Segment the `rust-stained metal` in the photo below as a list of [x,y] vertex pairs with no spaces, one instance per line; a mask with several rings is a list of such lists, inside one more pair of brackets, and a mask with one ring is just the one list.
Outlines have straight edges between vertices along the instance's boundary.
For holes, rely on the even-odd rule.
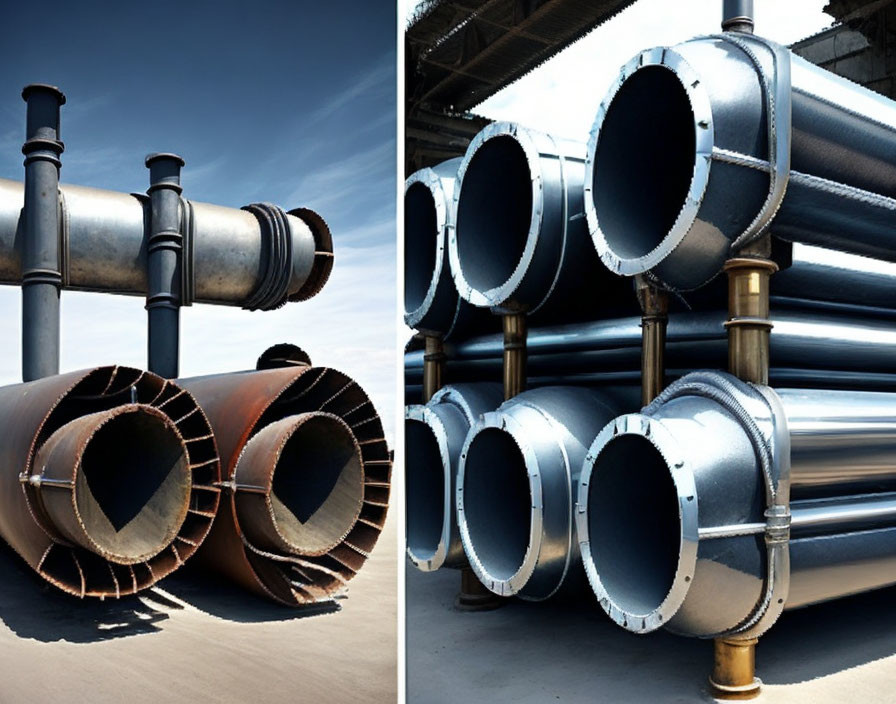
[[641,381],[642,405],[648,405],[664,388],[665,374],[665,345],[669,303],[668,293],[649,282],[643,275],[637,275],[635,279],[636,292],[642,312],[641,321],[642,334],[641,365]]
[[0,389],[0,503],[0,534],[29,565],[56,587],[77,596],[118,597],[143,590],[174,570],[193,554],[208,533],[218,505],[220,469],[211,427],[192,396],[174,383],[151,373],[127,367],[109,366],[68,373]]
[[[374,547],[385,522],[390,490],[391,460],[379,417],[363,389],[346,375],[332,369],[302,365],[179,380],[195,396],[209,416],[221,453],[226,497],[199,555],[204,565],[223,574],[250,591],[286,605],[297,606],[327,600],[358,572]],[[289,503],[278,489],[278,478],[303,490],[311,489],[308,479],[324,483],[315,490],[318,499],[305,506],[305,521],[295,505],[273,508],[277,501]],[[283,535],[297,526],[295,519],[307,526],[317,521],[318,531]],[[304,460],[298,460],[305,451],[320,457],[312,473]],[[338,458],[331,470],[319,471],[327,455]],[[296,455],[287,458],[290,440],[296,443]]]
[[256,364],[256,370],[300,365],[311,366],[312,362],[310,357],[303,349],[296,345],[291,343],[278,343],[265,350],[259,357]]

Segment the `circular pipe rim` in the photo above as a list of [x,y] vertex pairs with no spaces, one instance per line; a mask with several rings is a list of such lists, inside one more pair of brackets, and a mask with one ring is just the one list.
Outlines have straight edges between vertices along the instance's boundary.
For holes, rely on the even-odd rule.
[[[462,448],[458,470],[456,493],[457,522],[462,543],[470,565],[480,582],[492,592],[502,596],[519,595],[533,575],[539,559],[542,543],[543,510],[544,506],[537,453],[528,441],[524,426],[511,415],[496,411],[484,414],[469,432]],[[484,567],[472,541],[464,512],[464,483],[466,471],[466,459],[470,446],[478,434],[488,428],[505,432],[517,446],[524,460],[529,484],[530,502],[530,525],[528,545],[520,566],[515,573],[505,579],[496,578]],[[564,574],[568,571],[569,554]]]
[[[657,47],[640,52],[622,67],[616,80],[600,104],[588,139],[585,164],[584,202],[586,219],[592,240],[601,260],[607,268],[619,275],[630,276],[647,272],[657,266],[682,243],[695,221],[707,188],[710,173],[714,141],[714,132],[711,103],[707,92],[698,74],[680,53],[671,48]],[[640,70],[648,67],[661,67],[670,71],[679,82],[687,95],[691,107],[695,136],[695,151],[693,165],[693,173],[687,195],[672,227],[651,251],[639,257],[621,257],[612,250],[600,225],[594,201],[593,186],[597,151],[604,122],[614,98],[625,82]]]
[[405,310],[405,322],[408,327],[415,328],[429,311],[434,301],[443,266],[445,249],[445,231],[449,227],[448,206],[441,180],[435,171],[430,168],[424,168],[413,173],[405,182],[404,197],[407,198],[407,193],[413,185],[420,184],[428,189],[432,197],[436,215],[436,252],[434,266],[428,287],[421,303],[411,311]]
[[[186,443],[178,427],[167,414],[155,407],[144,404],[127,404],[110,409],[106,418],[93,429],[88,437],[84,438],[77,461],[73,468],[71,501],[74,514],[85,537],[93,547],[93,551],[107,561],[122,565],[132,565],[148,561],[162,552],[175,540],[181,529],[189,511],[192,492],[192,469]],[[179,445],[181,452],[181,460],[178,464],[183,466],[187,489],[179,505],[176,517],[165,529],[164,536],[155,547],[138,555],[127,555],[119,554],[100,542],[95,532],[90,526],[91,522],[82,515],[81,499],[78,491],[79,477],[86,472],[83,463],[87,449],[100,433],[109,425],[134,414],[144,415],[160,425]],[[140,509],[141,513],[145,510],[147,503]]]
[[451,479],[450,472],[451,465],[447,439],[447,433],[441,420],[432,409],[422,405],[412,405],[405,408],[405,419],[423,423],[430,429],[436,441],[442,463],[444,491],[444,507],[442,519],[442,529],[439,541],[436,549],[431,556],[414,553],[409,542],[406,551],[409,559],[416,568],[424,572],[430,572],[440,569],[444,564],[451,538],[451,522],[448,512],[454,510],[455,506],[452,495]]
[[456,215],[463,190],[464,176],[477,151],[489,140],[499,137],[511,137],[522,151],[530,170],[532,194],[532,209],[529,229],[526,238],[526,243],[521,256],[509,278],[501,284],[486,291],[481,291],[469,284],[464,275],[459,256],[457,238],[457,218],[449,227],[449,257],[451,274],[460,297],[475,306],[492,308],[502,306],[516,291],[529,269],[539,238],[543,219],[544,205],[544,189],[539,152],[532,135],[527,128],[512,122],[496,122],[487,126],[476,135],[468,147],[457,173],[457,179],[453,197],[453,208]]
[[[601,607],[615,623],[632,632],[645,633],[654,631],[665,625],[675,616],[685,599],[696,569],[698,540],[698,499],[693,475],[688,467],[682,448],[670,430],[655,419],[640,413],[622,415],[608,423],[595,438],[586,455],[581,472],[575,511],[580,550],[587,577]],[[647,613],[634,613],[622,608],[606,589],[596,568],[591,549],[589,493],[594,467],[602,450],[615,439],[626,435],[640,437],[648,441],[664,460],[669,471],[678,497],[679,519],[679,559],[672,585],[660,605]]]

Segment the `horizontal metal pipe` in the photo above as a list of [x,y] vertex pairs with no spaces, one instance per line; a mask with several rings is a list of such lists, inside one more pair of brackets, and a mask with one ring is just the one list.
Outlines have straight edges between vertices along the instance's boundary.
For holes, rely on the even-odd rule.
[[[882,320],[777,308],[771,312],[770,359],[776,382],[793,377],[792,371],[803,370],[799,375],[824,386],[827,372],[839,372],[829,378],[832,384],[840,386],[845,378],[862,385],[872,384],[890,376],[896,351],[896,334],[891,323]],[[529,375],[535,377],[612,373],[640,370],[640,318],[630,317],[573,325],[530,329],[527,341]],[[666,362],[668,372],[698,368],[723,368],[727,365],[726,312],[670,313],[667,331]],[[455,380],[467,380],[496,374],[503,351],[503,337],[489,334],[445,346],[447,376]],[[422,355],[416,351],[405,354],[406,378],[413,383],[422,368]]]
[[417,569],[426,572],[444,567],[459,568],[467,566],[458,528],[455,506],[458,465],[462,447],[471,426],[484,413],[495,410],[503,401],[503,390],[500,383],[446,385],[424,405],[408,405],[405,409],[405,449],[407,545],[407,557]]
[[220,469],[210,426],[192,396],[177,385],[150,373],[125,367],[103,367],[46,378],[0,389],[0,418],[5,431],[2,454],[4,472],[0,476],[0,536],[45,579],[64,591],[78,596],[117,597],[143,590],[182,565],[205,539],[218,506]]
[[488,124],[470,143],[458,172],[455,194],[456,222],[448,242],[451,271],[460,297],[474,305],[512,312],[538,313],[559,321],[578,319],[596,309],[638,312],[630,283],[609,274],[601,265],[588,240],[582,196],[583,190],[585,144],[563,140],[508,122]]
[[773,624],[781,610],[896,583],[896,501],[896,472],[876,467],[888,441],[893,468],[896,426],[896,395],[871,392],[773,390],[745,384],[721,372],[700,372],[676,382],[640,413],[618,418],[607,425],[592,444],[582,470],[578,522],[585,569],[603,608],[623,627],[639,633],[662,627],[697,637],[741,636],[756,637]]
[[377,541],[385,521],[390,490],[391,462],[379,416],[364,391],[350,378],[336,370],[305,365],[183,379],[178,382],[194,394],[209,417],[221,456],[225,507],[216,516],[210,534],[199,555],[201,563],[255,593],[285,605],[296,606],[327,600],[360,570]]
[[564,586],[571,589],[581,572],[572,508],[578,488],[579,474],[590,439],[618,410],[607,397],[594,390],[570,387],[552,387],[528,390],[504,402],[497,410],[485,414],[471,427],[461,451],[456,490],[457,518],[464,550],[479,581],[492,592],[505,596],[516,595],[529,600],[544,600]]
[[[286,281],[284,296],[269,296],[260,307],[271,308],[288,301],[303,300],[316,294],[324,286],[332,266],[332,237],[323,219],[311,210],[297,209],[283,214],[283,220],[244,210],[183,200],[181,228],[185,237],[184,301],[250,307],[254,296],[271,281]],[[146,196],[64,184],[60,185],[61,212],[62,280],[64,289],[146,296],[147,290],[147,246],[150,205]],[[18,284],[22,279],[22,222],[23,187],[20,183],[0,178],[0,284]]]
[[679,290],[699,287],[715,276],[732,253],[767,230],[781,238],[896,262],[896,103],[806,61],[773,42],[740,33],[729,33],[641,52],[626,65],[598,110],[588,147],[585,207],[592,239],[608,269],[625,276],[649,271],[667,286]]

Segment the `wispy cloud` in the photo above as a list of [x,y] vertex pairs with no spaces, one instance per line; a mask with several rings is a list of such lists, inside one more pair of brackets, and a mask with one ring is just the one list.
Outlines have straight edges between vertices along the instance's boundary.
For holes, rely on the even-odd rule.
[[350,109],[354,112],[354,104],[359,98],[382,97],[394,88],[395,80],[395,71],[394,58],[390,52],[365,72],[360,75],[356,80],[319,107],[310,113],[305,123],[308,126],[331,118],[336,114]]

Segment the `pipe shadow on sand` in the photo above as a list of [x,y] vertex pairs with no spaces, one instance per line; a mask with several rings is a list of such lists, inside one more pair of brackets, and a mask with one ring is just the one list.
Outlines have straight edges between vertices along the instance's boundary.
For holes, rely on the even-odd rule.
[[78,599],[53,587],[38,576],[7,546],[0,541],[0,574],[5,575],[0,582],[0,621],[18,636],[45,642],[67,641],[74,643],[89,643],[159,631],[159,623],[169,618],[169,613],[149,605],[136,596],[101,601],[97,599]]
[[298,607],[289,607],[267,601],[229,582],[224,578],[188,565],[159,583],[159,587],[179,599],[206,614],[225,620],[244,623],[253,623],[277,621],[287,621],[333,613],[341,610],[341,606],[334,600]]

